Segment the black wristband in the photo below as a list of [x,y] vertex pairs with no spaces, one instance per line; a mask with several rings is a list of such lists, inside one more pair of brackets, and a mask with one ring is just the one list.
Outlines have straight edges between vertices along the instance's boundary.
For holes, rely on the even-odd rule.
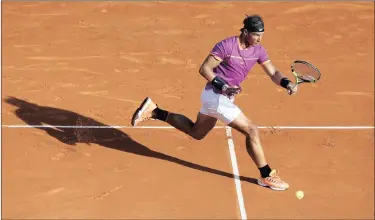
[[282,78],[280,82],[280,86],[286,89],[287,89],[287,85],[292,82],[287,78],[285,77],[283,78]]
[[226,85],[226,82],[222,79],[220,77],[216,76],[212,81],[213,82],[211,82],[213,86],[217,89],[221,91],[223,90],[224,85]]

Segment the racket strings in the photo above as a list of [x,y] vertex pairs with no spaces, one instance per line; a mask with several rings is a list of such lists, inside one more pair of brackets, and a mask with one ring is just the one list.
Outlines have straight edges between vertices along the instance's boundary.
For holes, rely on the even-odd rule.
[[303,63],[295,63],[294,66],[294,70],[300,79],[311,82],[315,81],[319,79],[320,75],[319,71],[317,70],[313,67]]

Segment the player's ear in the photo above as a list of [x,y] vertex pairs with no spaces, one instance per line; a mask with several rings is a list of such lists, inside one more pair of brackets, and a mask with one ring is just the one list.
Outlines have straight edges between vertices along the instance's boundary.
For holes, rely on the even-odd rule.
[[246,30],[245,28],[243,32],[246,36],[248,33],[247,28]]

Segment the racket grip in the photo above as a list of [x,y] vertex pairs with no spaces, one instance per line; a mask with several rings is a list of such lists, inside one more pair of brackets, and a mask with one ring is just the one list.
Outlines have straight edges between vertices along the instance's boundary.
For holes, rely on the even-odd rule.
[[293,91],[296,87],[297,89],[298,83],[294,84],[293,84],[291,88]]
[[298,84],[297,82],[296,84],[294,84],[288,89],[288,93],[289,95],[293,94],[297,92]]

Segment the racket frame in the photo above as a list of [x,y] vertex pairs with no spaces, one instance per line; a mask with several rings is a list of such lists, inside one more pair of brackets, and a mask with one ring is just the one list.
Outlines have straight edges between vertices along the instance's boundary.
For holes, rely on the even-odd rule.
[[[304,83],[317,83],[317,82],[320,78],[321,77],[321,73],[319,69],[312,64],[306,61],[302,60],[295,60],[291,65],[291,71],[295,78],[295,83],[294,87],[297,87],[299,84]],[[295,63],[299,63],[307,65],[311,67],[316,71],[318,72],[319,76],[318,78],[311,81],[307,80],[301,79],[295,71],[294,66]]]

